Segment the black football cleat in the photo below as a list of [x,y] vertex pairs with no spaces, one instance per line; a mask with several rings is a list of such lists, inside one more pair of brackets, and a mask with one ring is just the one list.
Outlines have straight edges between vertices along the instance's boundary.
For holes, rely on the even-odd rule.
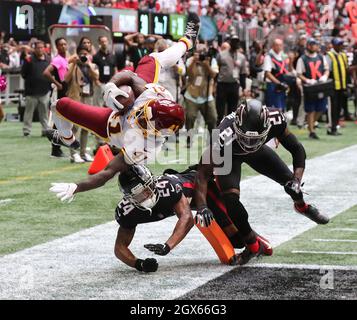
[[186,31],[185,29],[184,37],[188,38],[192,43],[192,48],[190,49],[194,49],[196,45],[197,40],[200,28],[200,20],[199,16],[195,13],[191,13],[193,12],[189,13],[187,20]]
[[302,211],[297,208],[296,205],[294,206],[296,211],[297,212],[315,222],[318,224],[326,224],[329,222],[329,218],[327,215],[321,214],[317,208],[309,204],[305,210],[306,211]]
[[50,129],[45,131],[47,137],[52,144],[59,146],[64,146],[69,148],[78,149],[80,146],[80,144],[78,140],[76,140],[69,145],[64,142],[63,139],[59,133],[59,131],[54,129]]

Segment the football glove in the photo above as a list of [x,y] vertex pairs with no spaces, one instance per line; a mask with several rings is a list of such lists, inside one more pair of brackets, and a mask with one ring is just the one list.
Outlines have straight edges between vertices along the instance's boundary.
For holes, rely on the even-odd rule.
[[197,211],[195,218],[195,224],[199,224],[203,227],[207,227],[211,225],[211,224],[214,219],[213,213],[212,212],[208,207],[204,206],[205,207],[198,208]]
[[155,253],[155,254],[163,256],[168,254],[170,251],[171,250],[169,246],[165,243],[166,244],[147,244],[143,246],[150,251]]
[[156,272],[158,268],[158,264],[156,259],[152,258],[148,258],[144,260],[140,259],[137,259],[135,264],[135,268],[139,271],[146,272],[146,273],[151,272]]
[[69,203],[73,201],[74,197],[74,193],[77,188],[77,185],[73,183],[51,183],[52,187],[48,190],[56,194],[57,198],[59,198],[62,202],[66,202]]
[[105,83],[103,97],[105,105],[115,111],[119,111],[123,109],[125,107],[116,99],[118,96],[122,96],[128,99],[129,95],[127,93],[117,87],[114,83],[110,82],[106,84]]

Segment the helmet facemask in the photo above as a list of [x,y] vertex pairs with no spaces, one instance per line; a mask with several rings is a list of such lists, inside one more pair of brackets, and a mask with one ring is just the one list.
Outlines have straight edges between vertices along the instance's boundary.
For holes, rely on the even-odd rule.
[[[254,112],[248,110],[247,101],[238,107],[236,114],[236,118],[234,123],[234,127],[236,134],[236,139],[238,143],[242,150],[248,153],[255,152],[261,148],[266,142],[271,125],[269,117],[269,110],[263,105],[258,113],[254,114]],[[247,113],[251,112],[251,114]]]
[[134,205],[136,207],[143,210],[151,210],[155,206],[159,199],[156,191],[155,184],[153,177],[150,180],[144,183],[140,183],[135,186],[131,189],[131,192],[124,195],[124,198]]
[[251,153],[256,151],[261,148],[261,147],[266,141],[268,135],[269,129],[269,127],[267,130],[260,134],[258,132],[254,131],[249,131],[243,132],[241,129],[237,128],[236,131],[237,137],[237,141],[240,147],[246,152]]
[[[145,103],[140,110],[136,112],[134,116],[137,124],[143,132],[145,136],[151,135],[159,137],[165,137],[170,136],[174,134],[182,127],[183,123],[180,125],[176,122],[170,122],[172,118],[168,116],[161,117],[157,116],[158,108],[163,108],[170,107],[170,103],[174,105],[174,102],[166,99],[160,99],[161,106],[157,106],[156,103],[159,101],[154,99]],[[167,110],[172,110],[168,108]]]
[[151,213],[151,209],[155,206],[159,199],[157,191],[156,186],[157,181],[148,168],[144,167],[146,166],[135,165],[129,173],[124,173],[119,175],[119,185],[121,190],[124,194],[124,199],[128,201],[136,207],[141,210],[149,210]]

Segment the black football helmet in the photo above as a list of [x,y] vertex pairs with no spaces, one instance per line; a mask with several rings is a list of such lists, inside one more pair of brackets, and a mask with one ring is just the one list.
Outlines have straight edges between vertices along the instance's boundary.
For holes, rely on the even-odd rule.
[[131,165],[128,171],[119,174],[118,181],[119,187],[124,194],[124,198],[130,202],[136,207],[142,210],[151,210],[156,204],[159,199],[156,188],[156,180],[148,168],[142,165]]
[[235,131],[236,131],[237,141],[240,146],[245,152],[250,153],[257,151],[266,141],[271,125],[269,117],[269,111],[267,107],[263,105],[261,101],[255,99],[245,100],[237,109],[234,125]]

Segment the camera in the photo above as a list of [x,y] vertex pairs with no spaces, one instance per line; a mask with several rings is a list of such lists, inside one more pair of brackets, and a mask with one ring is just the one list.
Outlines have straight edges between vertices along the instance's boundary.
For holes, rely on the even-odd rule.
[[79,57],[81,62],[84,63],[85,63],[89,60],[88,59],[86,55],[82,55]]
[[215,58],[218,52],[214,47],[209,47],[208,51],[205,51],[199,54],[199,61],[203,62],[206,58],[211,58],[209,59]]
[[203,62],[206,58],[206,53],[200,53],[199,56],[199,61]]

